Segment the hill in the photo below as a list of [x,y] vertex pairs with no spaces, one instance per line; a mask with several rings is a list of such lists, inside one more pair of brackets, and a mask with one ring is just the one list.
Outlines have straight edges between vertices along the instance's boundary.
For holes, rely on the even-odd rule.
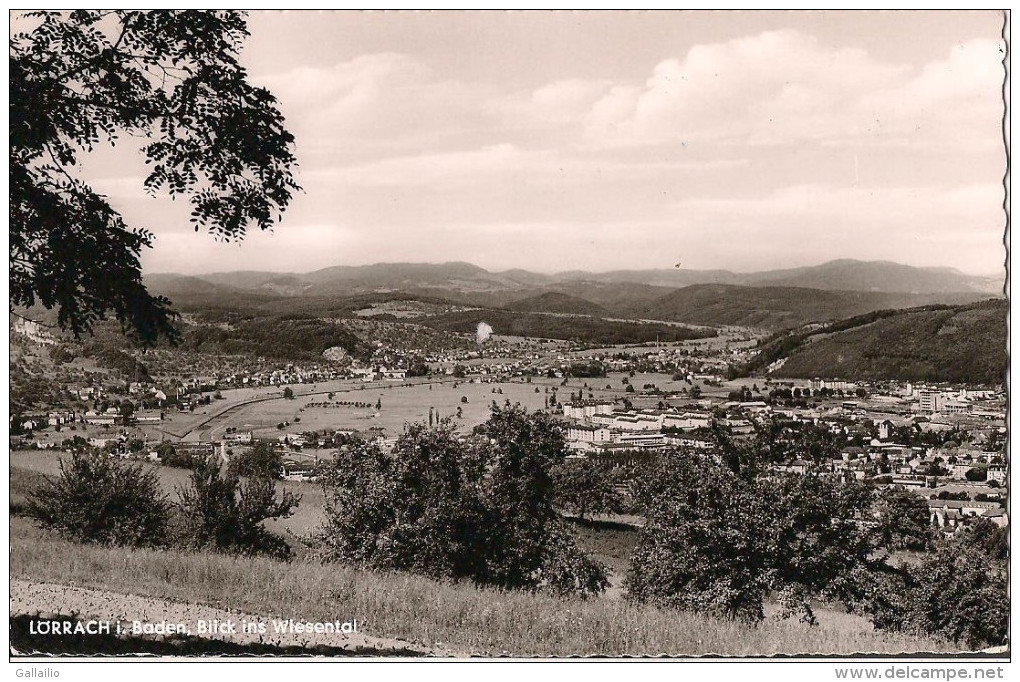
[[[844,330],[812,336],[789,352],[786,362],[772,375],[791,378],[837,377],[849,380],[872,380],[887,379],[996,385],[1004,382],[1008,364],[1006,328],[1008,301],[992,300],[965,306],[934,307],[890,312],[874,319],[862,318],[860,324]],[[853,321],[847,320],[841,327],[851,325]]]
[[972,302],[978,294],[926,295],[854,291],[833,291],[795,287],[763,287],[711,284],[685,287],[654,300],[639,311],[642,318],[706,325],[731,325],[772,329],[792,328],[811,322],[821,322],[849,317],[887,308],[912,307],[949,299],[955,302]]
[[989,294],[1002,293],[1003,278],[978,277],[967,275],[951,268],[919,268],[886,261],[875,261],[869,262],[847,259],[840,259],[809,267],[753,273],[747,276],[747,282],[756,285],[805,287],[826,290],[844,290],[898,293],[933,294],[956,292],[975,292]]
[[557,292],[548,292],[520,300],[507,305],[506,309],[523,312],[541,312],[593,316],[605,316],[609,313],[605,308],[585,299]]
[[[1002,279],[970,276],[949,268],[920,268],[883,261],[871,262],[843,259],[808,267],[737,274],[728,270],[696,270],[677,268],[600,272],[570,271],[547,275],[519,269],[491,272],[471,263],[382,263],[360,266],[334,266],[307,273],[290,273],[247,271],[208,274],[191,277],[170,274],[147,275],[146,281],[166,290],[193,294],[205,283],[233,290],[280,296],[338,296],[399,291],[429,293],[434,295],[492,293],[506,294],[511,291],[521,299],[547,291],[562,291],[610,307],[593,298],[564,288],[628,285],[674,289],[700,284],[798,287],[837,291],[858,291],[891,293],[940,294],[963,292],[998,295],[1002,290]],[[175,279],[188,279],[187,283],[174,284]]]

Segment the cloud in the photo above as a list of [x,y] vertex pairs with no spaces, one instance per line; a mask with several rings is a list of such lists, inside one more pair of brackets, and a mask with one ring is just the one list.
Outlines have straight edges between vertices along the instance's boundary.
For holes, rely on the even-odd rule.
[[977,40],[956,46],[947,59],[923,66],[919,71],[906,65],[883,63],[861,49],[825,46],[811,36],[784,29],[720,43],[693,46],[684,57],[661,60],[643,85],[619,83],[593,105],[583,122],[588,142],[597,146],[646,145],[695,140],[766,145],[812,141],[829,144],[866,144],[899,142],[958,144],[948,133],[952,127],[963,137],[989,119],[1002,115],[997,86],[1002,80],[1000,45],[994,41]]
[[491,127],[482,104],[489,96],[487,87],[443,78],[422,61],[410,55],[395,53],[364,54],[329,67],[299,67],[288,71],[258,78],[259,84],[269,88],[279,100],[289,127],[297,138],[298,148],[325,155],[372,155],[381,150],[405,149],[410,146],[439,146],[450,138],[470,137],[472,130]]
[[635,161],[593,154],[582,154],[556,149],[526,149],[511,143],[501,143],[474,149],[401,156],[366,163],[325,168],[307,173],[302,177],[309,182],[334,186],[397,187],[412,188],[433,187],[457,190],[465,187],[509,181],[515,178],[533,184],[539,182],[553,182],[561,187],[566,184],[588,183],[601,184],[663,178],[663,174],[727,170],[746,165],[749,160],[740,157],[679,160],[657,160]]

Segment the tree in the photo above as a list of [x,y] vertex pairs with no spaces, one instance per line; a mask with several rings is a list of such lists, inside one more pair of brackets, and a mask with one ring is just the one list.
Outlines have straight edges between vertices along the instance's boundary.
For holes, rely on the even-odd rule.
[[965,473],[965,477],[967,481],[976,482],[986,481],[987,477],[987,469],[980,467],[969,468]]
[[877,525],[875,529],[877,536],[877,546],[889,550],[913,550],[918,551],[928,549],[933,541],[929,507],[925,499],[901,486],[886,489],[879,493],[875,512]]
[[130,419],[133,415],[135,411],[135,407],[133,403],[129,400],[125,400],[121,402],[119,410],[121,415],[126,419]]
[[49,528],[72,540],[85,543],[136,546],[159,546],[166,540],[169,505],[164,496],[157,475],[140,464],[127,464],[103,453],[76,451],[60,462],[60,475],[55,479],[46,478],[45,483],[27,495],[26,513]]
[[293,136],[286,131],[274,97],[267,90],[251,85],[237,58],[247,30],[244,14],[236,11],[110,11],[78,10],[70,12],[32,12],[18,20],[25,27],[10,40],[10,305],[56,308],[58,325],[78,335],[90,331],[96,321],[110,313],[144,342],[152,342],[161,334],[176,338],[169,299],[151,296],[142,282],[139,257],[152,243],[152,234],[140,227],[129,227],[107,200],[76,175],[81,157],[105,142],[114,145],[123,134],[137,138],[150,169],[143,186],[150,195],[161,190],[190,197],[192,224],[224,240],[242,239],[249,226],[270,229],[299,189],[293,178]]
[[266,554],[279,558],[290,558],[292,551],[285,541],[267,530],[263,524],[265,520],[290,517],[300,501],[299,497],[285,490],[277,499],[274,479],[259,475],[251,476],[242,481],[234,470],[221,471],[220,463],[215,456],[208,456],[191,474],[190,487],[178,489],[179,503],[184,521],[183,542],[188,545],[244,554]]
[[766,466],[768,455],[739,462],[727,457],[721,463],[711,454],[672,451],[665,454],[636,481],[633,493],[646,519],[634,551],[626,581],[628,596],[634,600],[754,622],[764,618],[764,599],[774,593],[789,613],[799,611],[805,621],[815,622],[809,600],[818,597],[852,603],[859,597],[858,575],[871,567],[872,546],[866,524],[871,505],[871,489],[861,482],[841,482],[815,474],[781,474]]
[[1008,577],[1005,563],[992,560],[980,550],[967,544],[942,539],[933,552],[926,554],[920,563],[904,565],[897,571],[870,582],[865,608],[876,628],[933,636],[972,648],[1004,644],[1008,633],[1009,613]]
[[259,441],[239,456],[231,460],[230,467],[233,473],[242,477],[260,476],[272,479],[282,479],[283,460],[281,452],[269,441]]
[[565,443],[558,425],[546,414],[508,406],[495,406],[488,421],[475,430],[486,438],[471,447],[458,439],[449,420],[442,420],[435,429],[422,424],[408,425],[390,454],[362,441],[340,449],[331,465],[323,472],[325,522],[318,537],[323,558],[378,568],[405,570],[440,578],[463,579],[506,588],[542,589],[585,596],[603,591],[608,584],[605,567],[586,556],[557,518],[552,505],[553,487],[550,470],[563,459]]
[[560,507],[584,520],[596,514],[619,513],[622,509],[623,502],[622,497],[615,487],[611,469],[607,465],[600,464],[589,458],[576,461],[567,461],[553,468],[553,476],[555,488],[555,503]]

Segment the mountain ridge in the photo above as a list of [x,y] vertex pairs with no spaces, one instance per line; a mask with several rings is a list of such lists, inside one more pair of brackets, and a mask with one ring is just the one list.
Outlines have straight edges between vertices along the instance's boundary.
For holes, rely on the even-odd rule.
[[768,286],[799,287],[831,291],[860,291],[909,294],[975,293],[1001,295],[1003,282],[993,278],[968,275],[949,267],[915,267],[887,261],[863,261],[851,259],[836,259],[819,265],[744,273],[721,270],[652,269],[644,270],[616,270],[597,273],[572,269],[550,275],[519,269],[492,271],[461,261],[441,263],[381,263],[357,266],[336,265],[305,273],[250,271],[221,272],[198,275],[176,275],[172,273],[154,273],[145,277],[165,282],[172,276],[188,277],[238,289],[262,290],[283,295],[328,295],[414,288],[439,289],[468,292],[501,291],[547,288],[583,282],[595,284],[635,284],[675,289],[700,284],[725,284],[757,287]]

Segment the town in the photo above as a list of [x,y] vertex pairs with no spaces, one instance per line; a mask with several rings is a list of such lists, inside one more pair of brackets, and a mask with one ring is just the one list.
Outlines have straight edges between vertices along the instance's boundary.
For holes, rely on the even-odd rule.
[[[835,378],[800,380],[761,378],[727,379],[726,368],[751,356],[760,330],[724,327],[716,339],[669,344],[644,344],[598,349],[579,342],[495,337],[480,345],[466,335],[446,338],[445,347],[427,350],[379,341],[364,362],[333,350],[317,363],[274,363],[233,358],[229,371],[185,378],[178,375],[117,384],[98,372],[73,373],[60,389],[62,408],[12,415],[11,450],[93,447],[124,457],[160,462],[210,454],[227,455],[261,440],[280,450],[287,481],[315,481],[317,463],[330,459],[331,446],[356,436],[391,448],[407,422],[450,416],[466,438],[483,418],[486,405],[512,397],[528,407],[548,411],[560,419],[571,456],[613,463],[672,448],[712,449],[714,426],[748,439],[764,422],[778,423],[788,438],[808,429],[829,433],[831,445],[824,460],[808,461],[798,456],[776,466],[795,473],[813,469],[887,486],[902,486],[927,499],[933,522],[950,533],[979,518],[1006,525],[1005,394],[998,387],[901,382],[851,382]],[[55,341],[42,329],[21,324],[14,327],[22,342],[50,348]],[[290,418],[268,411],[269,405],[284,405]],[[390,397],[400,393],[405,409],[394,410]],[[450,387],[474,394],[471,398],[450,392]],[[433,409],[444,392],[447,404]]]

